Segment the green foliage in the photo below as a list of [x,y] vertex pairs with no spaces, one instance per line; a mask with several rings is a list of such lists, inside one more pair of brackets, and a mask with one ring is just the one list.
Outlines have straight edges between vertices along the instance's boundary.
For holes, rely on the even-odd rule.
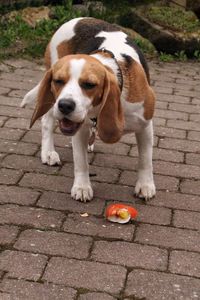
[[189,11],[185,11],[182,9],[174,7],[162,6],[153,6],[146,9],[145,8],[144,13],[150,21],[154,22],[160,25],[176,31],[192,32],[200,30],[200,23],[199,21],[193,12]]
[[173,55],[162,52],[160,52],[159,59],[164,62],[173,62],[174,60],[174,59]]
[[194,55],[195,58],[199,61],[200,61],[200,50],[195,50],[193,55]]
[[57,6],[54,8],[52,13],[55,19],[45,20],[40,21],[36,24],[35,28],[33,28],[23,21],[20,15],[16,16],[15,20],[0,23],[0,37],[1,35],[0,44],[0,58],[4,58],[10,56],[27,54],[33,57],[39,57],[43,55],[47,44],[49,41],[52,35],[57,29],[60,25],[69,20],[76,17],[80,16],[79,12],[72,10],[72,0],[66,2],[66,6]]
[[[164,62],[169,62],[178,61],[176,60],[181,61],[187,61],[188,59],[188,58],[184,50],[178,52],[177,51],[174,55],[165,53],[164,52],[160,52],[159,57],[160,60]],[[198,50],[194,52],[194,56],[196,59],[200,59],[200,50],[199,52]]]
[[135,38],[134,41],[138,46],[145,54],[154,55],[155,55],[156,50],[155,49],[153,45],[147,40],[143,38],[144,39],[137,37],[139,38]]

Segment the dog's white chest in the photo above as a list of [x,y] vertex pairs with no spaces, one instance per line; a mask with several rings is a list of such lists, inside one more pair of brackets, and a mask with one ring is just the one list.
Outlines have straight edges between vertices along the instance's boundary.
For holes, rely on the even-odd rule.
[[132,103],[125,101],[123,101],[122,104],[124,112],[125,120],[125,132],[129,132],[131,131],[138,132],[142,129],[147,126],[149,122],[144,118],[144,109],[143,102],[137,103]]

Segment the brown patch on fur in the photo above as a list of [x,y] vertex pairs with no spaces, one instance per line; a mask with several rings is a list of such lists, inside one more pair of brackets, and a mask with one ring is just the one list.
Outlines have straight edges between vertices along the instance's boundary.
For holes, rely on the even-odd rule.
[[87,82],[95,84],[94,88],[88,90],[83,88],[82,89],[83,94],[90,98],[93,104],[93,106],[96,106],[100,104],[102,97],[103,93],[104,83],[106,73],[106,69],[104,67],[99,61],[92,57],[88,56],[87,57],[86,62],[79,80],[79,85],[82,86],[82,83]]
[[70,41],[64,41],[60,43],[57,47],[58,58],[61,58],[67,55],[73,54],[74,53],[74,49],[73,45],[72,40],[68,40]]
[[44,57],[46,69],[48,69],[46,70],[50,69],[51,65],[51,61],[50,50],[50,44],[49,42],[46,48]]
[[144,102],[144,116],[147,121],[153,117],[155,102],[155,97],[154,93],[152,89],[149,85],[148,80],[143,68],[140,64],[133,60],[130,61],[132,62],[127,65],[127,63],[121,63],[120,61],[120,66],[123,74],[124,82],[124,87],[128,92],[126,101],[130,102],[131,103]]

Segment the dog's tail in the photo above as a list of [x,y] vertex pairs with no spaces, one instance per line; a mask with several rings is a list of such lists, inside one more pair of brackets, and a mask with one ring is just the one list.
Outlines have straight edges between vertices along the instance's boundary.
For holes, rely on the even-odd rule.
[[32,103],[36,101],[38,93],[40,87],[40,83],[39,82],[36,86],[25,95],[20,105],[20,107],[25,107],[27,105]]

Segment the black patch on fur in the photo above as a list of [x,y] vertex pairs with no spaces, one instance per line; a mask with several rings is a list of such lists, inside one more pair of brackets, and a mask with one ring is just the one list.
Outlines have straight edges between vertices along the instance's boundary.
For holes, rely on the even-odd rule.
[[100,20],[92,18],[83,18],[85,19],[79,21],[76,25],[74,29],[75,33],[75,36],[69,41],[73,43],[74,47],[74,54],[89,54],[94,51],[99,49],[101,45],[105,39],[104,37],[95,37],[98,33],[102,31],[111,32],[116,31],[120,31],[118,27],[114,25],[108,23],[102,20]]

